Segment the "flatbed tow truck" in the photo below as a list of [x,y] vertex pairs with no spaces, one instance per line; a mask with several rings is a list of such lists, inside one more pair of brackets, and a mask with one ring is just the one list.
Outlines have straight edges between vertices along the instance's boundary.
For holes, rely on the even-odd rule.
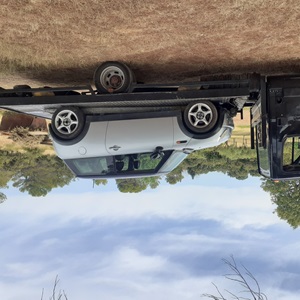
[[[177,110],[197,101],[208,101],[222,106],[231,117],[240,112],[242,117],[244,106],[251,106],[251,147],[256,148],[259,173],[266,177],[279,180],[300,178],[300,76],[262,76],[258,74],[250,74],[243,79],[184,82],[165,84],[148,84],[136,83],[133,72],[125,65],[119,63],[109,62],[98,68],[95,73],[95,80],[96,90],[89,85],[54,88],[47,87],[39,88],[31,88],[27,86],[16,86],[12,89],[0,89],[0,108],[53,120],[53,116],[60,107],[76,107],[83,111],[87,117],[98,115],[104,120],[117,119],[132,113],[137,114],[160,113],[164,111]],[[111,69],[111,65],[121,69],[121,74]]]

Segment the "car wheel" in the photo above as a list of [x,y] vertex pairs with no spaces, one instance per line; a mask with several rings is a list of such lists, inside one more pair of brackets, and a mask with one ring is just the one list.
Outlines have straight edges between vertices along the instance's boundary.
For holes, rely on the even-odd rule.
[[134,79],[134,76],[131,70],[124,64],[119,62],[115,62],[106,62],[100,65],[96,70],[94,75],[94,79],[95,85],[98,91],[102,93],[119,93],[128,92],[132,83]]
[[51,127],[54,133],[58,138],[66,140],[70,140],[76,138],[82,131],[84,127],[85,123],[85,117],[83,113],[79,108],[73,107],[61,107],[55,111],[52,118]]
[[218,111],[216,107],[212,102],[203,100],[204,101],[195,102],[191,103],[185,108],[184,113],[184,121],[186,126],[191,132],[196,133],[206,133],[213,129],[216,124],[218,120]]

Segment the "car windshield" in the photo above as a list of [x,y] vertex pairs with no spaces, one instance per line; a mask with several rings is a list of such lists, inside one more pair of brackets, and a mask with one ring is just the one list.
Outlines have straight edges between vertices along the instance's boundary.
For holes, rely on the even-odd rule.
[[165,151],[157,155],[152,155],[155,154],[150,152],[146,153],[139,153],[122,155],[98,157],[87,158],[73,159],[66,160],[67,164],[76,175],[80,177],[118,177],[134,175],[148,175],[155,174],[169,157],[172,151]]

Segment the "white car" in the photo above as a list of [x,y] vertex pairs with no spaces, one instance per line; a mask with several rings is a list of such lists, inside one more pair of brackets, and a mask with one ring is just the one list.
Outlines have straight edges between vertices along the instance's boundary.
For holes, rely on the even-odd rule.
[[97,179],[106,178],[117,178],[155,176],[165,175],[171,171],[183,161],[188,154],[196,150],[217,146],[229,139],[234,128],[232,119],[227,110],[223,108],[221,104],[204,100],[191,101],[185,108],[180,107],[176,110],[154,112],[113,114],[107,115],[94,114],[96,115],[85,114],[79,107],[62,106],[54,112],[50,128],[50,132],[57,155],[61,158],[77,177]]
[[[230,137],[234,126],[228,110],[223,106],[223,102],[191,99],[190,103],[172,109],[167,107],[159,111],[129,112],[100,114],[95,111],[86,110],[84,106],[79,107],[69,106],[62,106],[53,113],[50,132],[57,155],[64,161],[77,177],[86,178],[119,178],[164,175],[171,171],[183,161],[188,154],[196,150],[217,146],[227,141]],[[134,74],[127,65],[117,62],[105,62],[98,67],[94,75],[95,85],[99,94],[118,93],[134,93],[135,88],[149,92],[146,85],[134,84],[135,78]],[[167,92],[172,90],[172,86],[166,86]],[[152,87],[150,92],[156,92]]]

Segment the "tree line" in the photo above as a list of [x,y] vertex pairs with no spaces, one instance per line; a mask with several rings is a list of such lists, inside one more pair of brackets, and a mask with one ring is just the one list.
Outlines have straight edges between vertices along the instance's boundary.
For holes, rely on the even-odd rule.
[[[58,157],[49,155],[43,155],[41,150],[34,148],[28,148],[21,152],[17,152],[4,150],[0,150],[0,170],[1,174],[0,181],[0,188],[4,189],[8,187],[8,184],[11,180],[13,187],[17,188],[22,192],[26,192],[35,197],[46,196],[53,188],[62,187],[69,184],[74,178],[72,174],[64,164]],[[6,198],[5,194],[2,191],[1,196],[2,201]]]
[[[259,176],[257,171],[256,152],[246,147],[236,147],[224,145],[213,148],[197,151],[189,155],[175,170],[163,177],[151,177],[139,178],[117,179],[116,184],[119,191],[123,193],[138,193],[149,188],[156,189],[163,180],[172,185],[181,182],[185,176],[189,176],[193,179],[202,174],[206,174],[210,172],[220,172],[239,180],[243,180],[247,179],[249,175],[254,176]],[[0,193],[0,203],[6,199],[5,190],[8,186],[8,182],[12,182],[13,187],[17,188],[22,192],[26,192],[30,195],[36,197],[46,196],[52,189],[65,186],[75,179],[72,173],[58,157],[51,155],[44,155],[38,148],[28,148],[21,152],[16,152],[4,150],[0,150],[0,188],[3,190]],[[262,178],[261,188],[270,194],[272,202],[276,205],[275,211],[280,218],[286,221],[294,228],[300,227],[300,180],[276,182]],[[94,180],[96,186],[106,185],[107,180]]]

